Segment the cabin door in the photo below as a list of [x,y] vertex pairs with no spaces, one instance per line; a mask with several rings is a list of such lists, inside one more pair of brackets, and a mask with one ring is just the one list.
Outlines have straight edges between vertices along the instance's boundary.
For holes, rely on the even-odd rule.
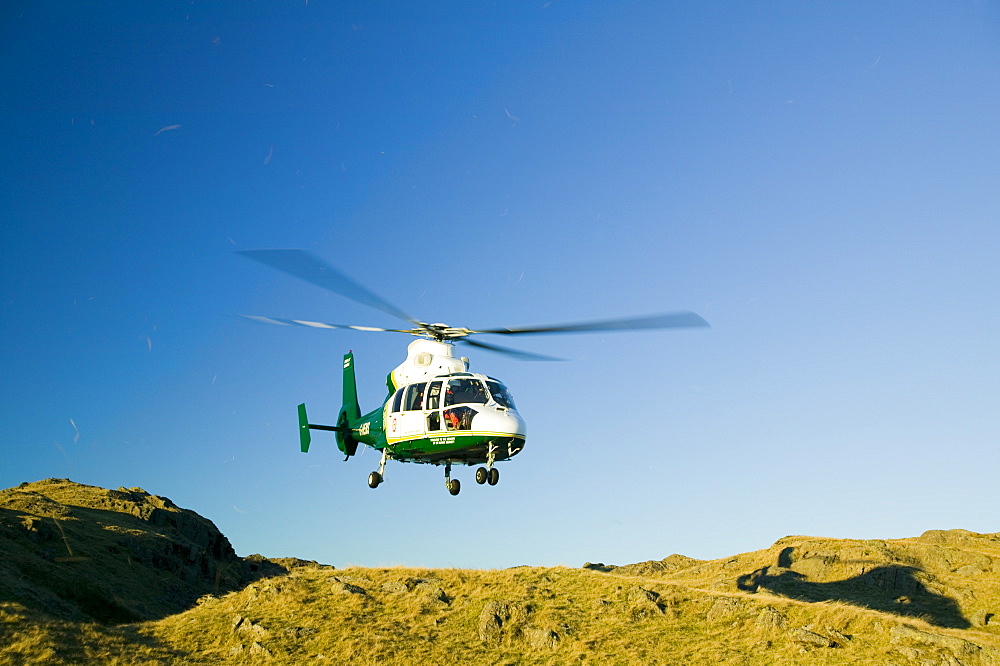
[[422,437],[426,433],[423,406],[426,384],[421,383],[411,385],[407,387],[403,397],[402,411],[400,411],[397,432],[397,436],[402,438],[411,439]]
[[427,433],[432,433],[437,432],[443,429],[440,407],[442,385],[442,381],[432,381],[428,386],[425,398],[424,420]]

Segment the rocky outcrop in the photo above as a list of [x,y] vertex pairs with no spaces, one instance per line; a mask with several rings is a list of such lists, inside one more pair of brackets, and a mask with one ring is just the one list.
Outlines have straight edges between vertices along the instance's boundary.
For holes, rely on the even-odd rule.
[[1000,604],[996,588],[982,587],[980,582],[996,575],[1000,541],[1000,534],[976,534],[965,530],[934,530],[912,539],[886,540],[835,540],[812,537],[784,537],[770,549],[733,558],[735,568],[766,558],[770,560],[766,565],[736,576],[736,588],[745,592],[768,592],[812,602],[841,601],[913,618],[922,618],[941,627],[964,629],[974,626],[987,627]]
[[522,644],[534,649],[543,650],[555,650],[558,646],[562,637],[558,632],[547,626],[536,626],[530,622],[534,609],[530,604],[518,603],[501,600],[491,600],[486,603],[478,616],[477,631],[479,640],[487,646],[496,647],[503,645]]
[[677,554],[673,554],[662,560],[653,560],[620,566],[601,563],[586,562],[581,568],[621,575],[638,576],[656,576],[669,574],[701,564],[705,564],[705,561],[692,558]]
[[76,483],[63,479],[49,479],[0,491],[0,549],[6,554],[0,563],[0,600],[16,602],[65,619],[88,619],[114,623],[157,618],[190,607],[201,595],[233,589],[254,577],[250,564],[237,556],[228,540],[211,521],[190,510],[179,508],[167,498],[150,494],[140,488],[105,489]]

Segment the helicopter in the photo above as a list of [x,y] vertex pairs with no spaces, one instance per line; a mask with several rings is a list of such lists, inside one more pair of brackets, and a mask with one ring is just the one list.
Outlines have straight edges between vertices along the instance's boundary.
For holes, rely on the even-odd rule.
[[475,335],[517,335],[708,327],[708,322],[695,313],[686,311],[631,318],[512,328],[473,329],[417,320],[307,251],[291,249],[238,250],[245,257],[407,322],[411,328],[388,328],[275,318],[256,315],[240,315],[260,323],[321,329],[348,329],[357,331],[405,333],[418,338],[408,344],[406,359],[386,377],[387,395],[380,407],[363,414],[359,405],[353,351],[343,356],[343,400],[335,425],[310,424],[304,402],[297,407],[301,452],[309,452],[312,430],[333,431],[339,451],[346,455],[345,462],[357,453],[359,445],[369,446],[382,454],[378,469],[368,474],[368,486],[374,490],[384,481],[386,463],[393,461],[443,465],[446,489],[452,496],[460,494],[460,480],[451,476],[452,465],[480,466],[475,471],[475,483],[495,486],[499,480],[498,462],[506,461],[522,451],[526,440],[526,423],[517,410],[510,392],[500,380],[487,375],[469,372],[469,358],[453,354],[456,343],[528,360],[558,361],[562,359],[504,347],[471,338]]

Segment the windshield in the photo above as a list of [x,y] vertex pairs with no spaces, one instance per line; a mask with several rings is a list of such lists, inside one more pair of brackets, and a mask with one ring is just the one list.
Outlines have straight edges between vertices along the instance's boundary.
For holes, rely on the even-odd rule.
[[514,403],[513,399],[506,387],[498,381],[492,380],[486,382],[493,399],[501,406],[511,409],[516,409]]
[[485,404],[488,400],[488,395],[484,387],[480,381],[476,379],[450,379],[447,383],[445,401],[445,406],[466,403],[474,403]]

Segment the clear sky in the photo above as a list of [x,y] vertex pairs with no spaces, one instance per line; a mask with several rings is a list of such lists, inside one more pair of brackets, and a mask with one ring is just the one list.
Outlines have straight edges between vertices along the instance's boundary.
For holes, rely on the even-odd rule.
[[[1000,4],[982,1],[796,2],[331,2],[61,2],[10,0],[0,7],[0,488],[54,476],[111,488],[139,486],[213,519],[242,555],[295,556],[335,564],[491,567],[642,561],[679,553],[707,559],[763,548],[786,534],[891,539],[941,528],[1000,531],[1000,278]],[[504,380],[528,423],[527,448],[501,469],[499,486],[476,486],[470,467],[456,470],[464,491],[452,498],[437,467],[391,463],[377,491],[365,484],[379,457],[372,450],[345,463],[329,433],[317,433],[310,454],[298,452],[296,404],[306,402],[313,422],[332,423],[339,409],[341,355],[355,351],[363,409],[380,405],[386,375],[405,355],[406,335],[271,327],[228,316],[241,313],[378,326],[398,325],[391,317],[245,259],[235,249],[307,248],[421,320],[473,327],[518,326],[691,310],[708,319],[712,329],[487,340],[570,361],[531,363],[466,348],[474,369]]]

